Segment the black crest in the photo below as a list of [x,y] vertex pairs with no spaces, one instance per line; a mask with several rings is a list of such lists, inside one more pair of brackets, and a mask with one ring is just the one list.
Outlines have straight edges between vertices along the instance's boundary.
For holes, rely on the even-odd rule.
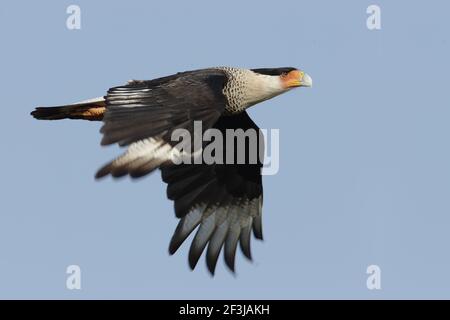
[[288,67],[284,67],[280,68],[267,68],[253,69],[251,70],[257,73],[266,75],[277,76],[296,70],[296,68]]

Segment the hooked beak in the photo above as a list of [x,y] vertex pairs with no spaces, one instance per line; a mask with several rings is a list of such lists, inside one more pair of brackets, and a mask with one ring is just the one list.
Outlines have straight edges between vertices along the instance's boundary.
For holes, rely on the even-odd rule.
[[282,77],[282,80],[286,89],[289,89],[297,87],[312,87],[312,79],[309,75],[302,71],[298,70],[295,70],[290,72]]
[[308,87],[312,87],[312,83],[313,83],[312,79],[308,74],[304,73],[303,76],[302,80],[301,81],[301,86]]

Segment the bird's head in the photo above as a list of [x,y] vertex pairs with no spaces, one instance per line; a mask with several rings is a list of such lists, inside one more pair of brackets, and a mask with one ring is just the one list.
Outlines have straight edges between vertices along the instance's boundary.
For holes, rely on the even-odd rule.
[[282,88],[286,90],[298,87],[312,87],[312,78],[307,74],[303,71],[295,68],[289,67],[285,67],[283,68],[277,68],[257,69],[253,69],[254,72],[265,75],[278,77],[280,79]]

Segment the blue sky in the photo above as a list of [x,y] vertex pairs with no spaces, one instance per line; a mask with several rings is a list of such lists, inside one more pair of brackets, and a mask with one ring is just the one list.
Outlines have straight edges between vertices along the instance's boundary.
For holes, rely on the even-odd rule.
[[[448,85],[450,47],[447,18],[450,7],[447,1],[321,1],[166,1],[158,3],[139,1],[6,1],[0,6],[1,57],[0,61],[2,164],[0,214],[0,298],[177,298],[291,299],[308,298],[450,298],[449,254],[450,200],[449,102]],[[237,276],[231,275],[220,260],[215,278],[209,277],[202,258],[196,271],[188,270],[186,245],[172,258],[166,250],[177,221],[158,173],[138,181],[94,181],[95,170],[120,152],[116,147],[100,148],[99,123],[73,121],[35,122],[28,114],[36,106],[68,103],[104,94],[108,88],[132,79],[149,79],[181,71],[219,65],[246,67],[296,66],[305,70],[315,80],[313,89],[297,90],[250,109],[251,116],[261,128],[280,128],[280,173],[264,178],[264,243],[253,241],[254,263],[248,263],[240,253],[237,258]],[[82,291],[66,290],[66,267],[75,263],[82,269]],[[382,290],[371,291],[366,288],[366,267],[374,263],[382,269]],[[382,30],[371,31],[366,28],[366,8],[373,3],[381,7]],[[81,30],[66,29],[66,9],[71,3],[81,6]]]

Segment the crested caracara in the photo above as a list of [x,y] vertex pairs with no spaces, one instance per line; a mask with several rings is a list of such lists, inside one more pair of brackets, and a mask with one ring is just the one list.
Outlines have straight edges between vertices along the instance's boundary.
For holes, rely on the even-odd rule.
[[[262,239],[262,213],[263,191],[261,175],[262,160],[250,164],[247,157],[245,163],[174,164],[170,155],[175,147],[170,135],[177,129],[193,130],[193,121],[201,121],[203,131],[214,128],[223,132],[227,129],[259,129],[246,112],[248,107],[286,92],[297,87],[312,85],[312,80],[306,73],[294,68],[245,69],[226,67],[219,67],[178,73],[174,75],[146,81],[132,80],[125,85],[109,89],[106,96],[69,105],[54,107],[38,107],[31,114],[37,119],[47,120],[68,119],[79,119],[104,122],[101,131],[103,135],[102,145],[118,144],[127,147],[127,152],[104,166],[97,172],[96,177],[101,178],[110,175],[114,177],[130,176],[134,178],[143,176],[159,168],[162,173],[162,180],[167,183],[167,197],[174,201],[175,213],[180,220],[169,245],[169,252],[173,255],[193,230],[198,229],[190,247],[189,258],[190,268],[194,268],[206,247],[206,262],[209,270],[213,275],[222,246],[226,265],[234,272],[236,248],[239,243],[244,255],[251,260],[250,240],[252,231],[256,239]],[[250,142],[246,141],[246,150]],[[224,147],[224,158],[227,151]]]

